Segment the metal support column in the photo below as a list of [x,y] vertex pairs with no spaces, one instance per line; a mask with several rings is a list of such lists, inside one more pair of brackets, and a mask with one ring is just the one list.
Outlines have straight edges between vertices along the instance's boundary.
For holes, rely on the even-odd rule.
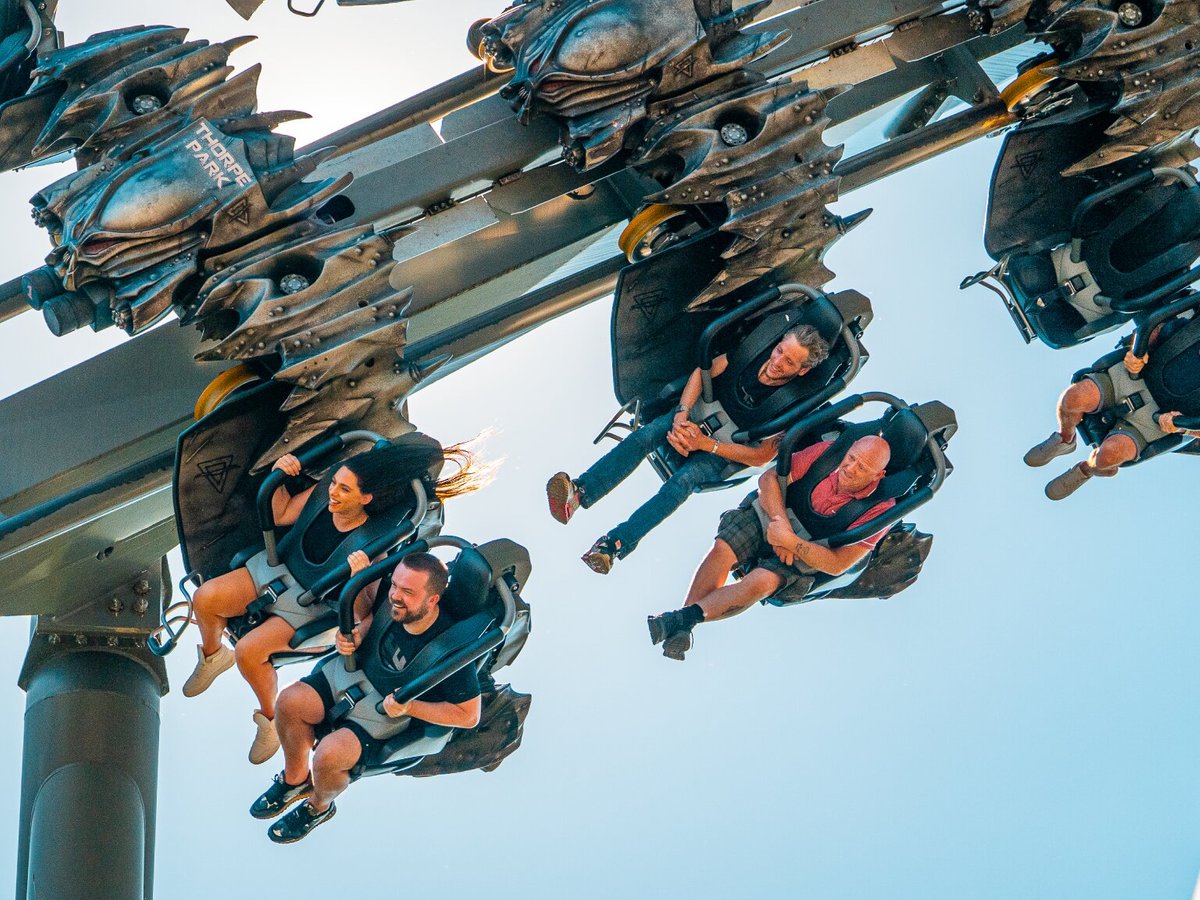
[[146,650],[145,639],[157,619],[166,569],[146,572],[125,590],[80,604],[66,614],[35,617],[31,643],[18,683],[27,693],[19,822],[16,900],[148,900],[152,897],[159,735],[159,702],[167,687],[164,663]]

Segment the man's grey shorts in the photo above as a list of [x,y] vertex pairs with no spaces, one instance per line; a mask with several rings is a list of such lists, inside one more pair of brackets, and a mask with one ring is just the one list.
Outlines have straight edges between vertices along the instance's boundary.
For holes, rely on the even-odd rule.
[[1132,395],[1140,395],[1144,403],[1139,409],[1123,414],[1110,433],[1126,435],[1134,441],[1139,458],[1148,445],[1166,436],[1165,432],[1158,426],[1157,417],[1161,411],[1146,388],[1145,383],[1130,376],[1122,363],[1118,363],[1104,372],[1089,373],[1086,377],[1096,385],[1101,395],[1101,409],[1108,409]]
[[739,568],[747,572],[754,568],[762,568],[783,578],[781,586],[772,596],[788,603],[801,602],[811,590],[815,576],[801,572],[792,566],[784,565],[767,542],[756,511],[747,502],[743,505],[722,514],[716,537],[728,544],[736,556]]

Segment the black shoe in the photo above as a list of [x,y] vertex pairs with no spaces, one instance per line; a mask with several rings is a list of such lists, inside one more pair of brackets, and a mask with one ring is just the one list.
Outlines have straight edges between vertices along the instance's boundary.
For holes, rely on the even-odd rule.
[[257,819],[270,819],[282,814],[294,803],[311,795],[313,789],[311,775],[300,785],[293,786],[286,783],[283,772],[274,776],[273,784],[255,800],[250,809],[250,814]]
[[336,805],[332,803],[324,812],[317,813],[306,800],[274,823],[268,830],[268,837],[275,843],[291,843],[301,840],[319,825],[336,815]]
[[692,648],[694,640],[692,632],[688,631],[677,631],[667,636],[663,643],[663,656],[678,661],[684,661],[686,652]]
[[681,632],[690,633],[694,623],[691,613],[685,610],[677,610],[666,612],[657,616],[647,616],[647,624],[652,643],[656,645],[662,643],[676,633]]

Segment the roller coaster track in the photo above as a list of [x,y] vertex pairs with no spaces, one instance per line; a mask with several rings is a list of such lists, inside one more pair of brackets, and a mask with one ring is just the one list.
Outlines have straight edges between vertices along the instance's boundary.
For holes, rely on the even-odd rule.
[[[615,229],[636,215],[651,196],[668,203],[695,201],[650,176],[658,139],[670,146],[670,128],[648,133],[633,166],[628,156],[561,153],[559,121],[542,114],[520,123],[506,99],[496,95],[508,77],[477,68],[295,151],[296,177],[280,175],[280,196],[291,183],[316,185],[310,205],[331,211],[334,229],[292,234],[289,250],[323,239],[328,260],[375,253],[382,293],[363,303],[398,317],[400,353],[388,399],[398,405],[411,393],[547,321],[611,293],[626,259],[616,248]],[[115,321],[136,334],[128,343],[0,402],[5,458],[22,464],[0,466],[0,615],[36,615],[34,635],[21,684],[34,687],[39,672],[70,649],[103,648],[154,673],[157,689],[165,692],[165,674],[143,649],[155,607],[170,591],[158,561],[176,544],[170,490],[170,458],[178,434],[192,420],[194,404],[214,375],[253,355],[257,308],[232,329],[216,329],[205,316],[240,288],[227,280],[231,266],[262,266],[267,253],[216,266],[198,294],[175,309],[204,326],[219,348],[188,329],[146,327],[169,310],[160,303],[140,322],[136,306],[113,306]],[[826,164],[831,200],[1021,120],[1023,102],[1050,79],[1036,68],[999,90],[1016,65],[1047,48],[1033,45],[1024,4],[841,0],[779,0],[756,9],[757,18],[734,23],[749,42],[787,31],[791,39],[746,62],[744,76],[775,110],[803,95],[811,134],[794,136]],[[40,304],[52,328],[108,327],[103,305],[80,299],[67,279],[42,297],[35,288],[50,277],[44,270],[0,286],[0,322]],[[907,96],[879,143],[845,157],[821,139],[849,131],[874,112],[891,111]],[[146,402],[121,406],[84,437],[72,425],[112,394],[137,395],[133,384],[147,379],[160,387]],[[1158,80],[1168,85],[1179,134],[1193,126],[1186,58]],[[326,379],[335,363],[315,352],[285,359],[278,377]],[[1166,132],[1126,127],[1121,152],[1129,156],[1172,138]],[[297,419],[297,444],[345,411],[318,398],[311,420]],[[1084,61],[1058,74],[1081,80],[1099,77],[1097,65]],[[54,3],[41,11],[42,50],[49,51]],[[1126,116],[1147,121],[1144,99],[1131,90]],[[819,265],[824,243],[805,263],[818,284],[831,276]],[[63,135],[48,135],[42,157],[61,152]],[[50,195],[41,208],[51,229],[56,200]],[[93,587],[91,599],[70,593],[80,583]],[[5,146],[8,167],[27,162]],[[747,285],[760,275],[762,265],[739,277]],[[1069,23],[1069,9],[1042,37]],[[152,852],[153,822],[141,848]],[[215,45],[194,51],[224,58]],[[119,610],[138,610],[136,619],[119,618]],[[319,312],[305,327],[325,327]],[[88,161],[105,160],[103,144]],[[12,18],[26,7],[10,1]]]

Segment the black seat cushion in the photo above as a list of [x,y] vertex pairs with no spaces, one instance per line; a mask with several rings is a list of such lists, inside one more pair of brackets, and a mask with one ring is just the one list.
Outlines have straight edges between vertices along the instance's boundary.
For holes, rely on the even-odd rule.
[[1104,296],[1116,300],[1144,294],[1186,270],[1200,255],[1200,188],[1186,187],[1180,184],[1156,182],[1139,195],[1122,195],[1088,215],[1082,229],[1080,255],[1087,263]]
[[1042,340],[1053,347],[1066,347],[1078,342],[1077,332],[1087,324],[1082,315],[1062,298],[1054,266],[1047,253],[1039,254],[1014,254],[1009,260],[1006,281],[1017,302]]

